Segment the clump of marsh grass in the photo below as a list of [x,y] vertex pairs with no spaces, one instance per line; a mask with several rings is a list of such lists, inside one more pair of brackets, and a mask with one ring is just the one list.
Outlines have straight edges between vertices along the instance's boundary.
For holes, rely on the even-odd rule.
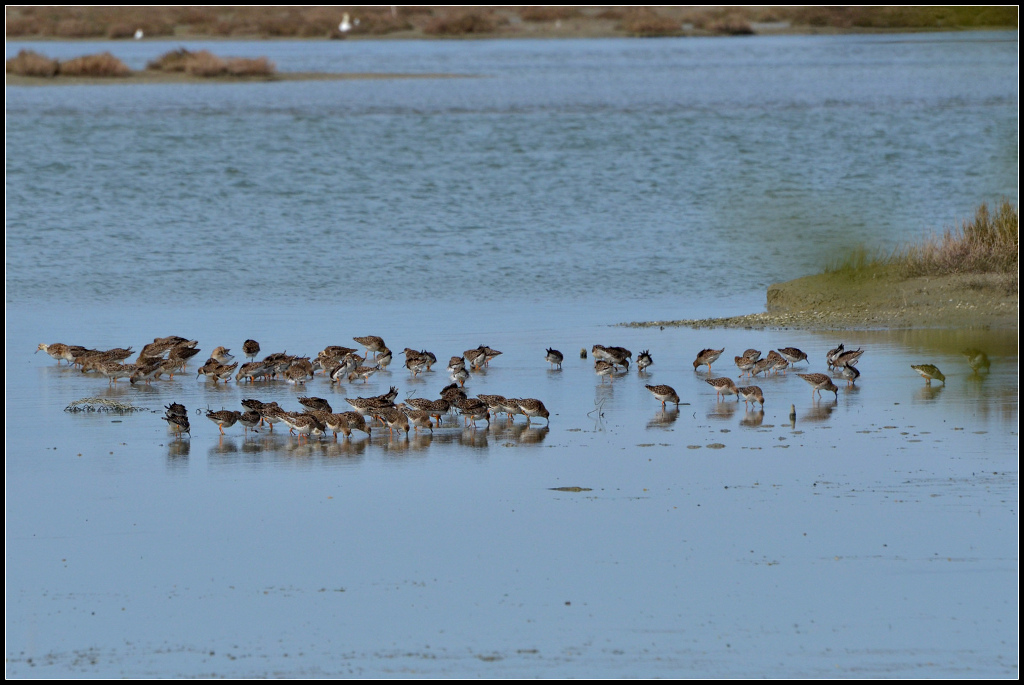
[[708,29],[719,34],[739,36],[740,35],[753,35],[755,32],[746,18],[740,15],[727,15],[710,23]]
[[186,61],[184,71],[190,75],[202,77],[214,77],[223,75],[227,73],[227,61],[205,50],[202,50],[192,54]]
[[165,53],[156,59],[152,60],[147,63],[147,70],[163,71],[168,72],[184,72],[188,61],[195,54],[184,48],[180,48]]
[[528,6],[518,10],[522,20],[533,22],[546,22],[574,18],[580,16],[580,12],[578,8],[570,6]]
[[962,222],[960,227],[946,230],[943,235],[933,237],[921,245],[908,247],[899,254],[896,261],[902,271],[909,276],[917,276],[962,273],[1004,273],[1017,272],[1019,268],[1019,211],[1007,201],[1003,201],[993,214],[984,203],[977,210],[972,220]]
[[1003,200],[993,214],[985,203],[979,206],[972,220],[963,221],[959,227],[946,229],[943,234],[930,237],[921,244],[905,246],[889,254],[864,247],[855,248],[828,264],[824,272],[852,276],[882,273],[892,273],[903,277],[936,276],[959,274],[1017,274],[1019,270],[1019,211],[1007,200]]
[[229,58],[227,61],[227,71],[229,75],[242,77],[259,76],[270,76],[276,72],[276,65],[265,56],[256,58]]
[[497,23],[492,13],[485,11],[477,12],[453,13],[432,19],[423,28],[423,32],[429,35],[442,36],[457,36],[479,34],[485,34],[494,32]]
[[131,74],[131,70],[120,60],[108,52],[79,57],[62,62],[28,50],[21,50],[17,56],[6,61],[6,73],[32,77],[76,76],[85,77],[124,77]]
[[659,14],[650,8],[636,8],[624,14],[621,24],[621,29],[632,36],[641,37],[659,37],[680,35],[682,31],[682,23],[676,20]]
[[6,61],[6,73],[24,76],[49,78],[56,76],[59,71],[59,62],[33,51],[22,49],[16,56]]
[[131,70],[119,59],[107,52],[91,55],[87,55],[60,62],[60,75],[65,76],[94,77],[125,77],[131,75]]
[[190,75],[207,78],[222,76],[248,77],[273,75],[276,71],[276,66],[265,57],[253,58],[221,58],[205,50],[194,52],[181,48],[165,53],[147,64],[147,70],[170,72],[184,72]]
[[884,253],[878,250],[873,250],[861,245],[851,249],[829,262],[825,268],[825,273],[841,274],[851,276],[888,270],[892,266],[893,255]]

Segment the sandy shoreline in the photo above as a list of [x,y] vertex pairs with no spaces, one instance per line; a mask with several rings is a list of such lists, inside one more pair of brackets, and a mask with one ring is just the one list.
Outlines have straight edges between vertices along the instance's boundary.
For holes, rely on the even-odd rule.
[[631,322],[622,324],[630,327],[679,326],[695,328],[737,328],[760,329],[774,328],[816,330],[856,330],[922,328],[971,328],[1012,330],[1018,327],[1019,300],[1016,274],[972,274],[904,279],[893,277],[868,277],[851,278],[835,274],[821,274],[774,285],[767,290],[766,312],[733,317],[662,321]]

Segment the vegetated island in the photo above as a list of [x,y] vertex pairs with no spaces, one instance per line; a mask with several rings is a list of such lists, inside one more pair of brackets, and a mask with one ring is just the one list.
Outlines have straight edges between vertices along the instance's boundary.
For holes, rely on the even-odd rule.
[[30,50],[22,50],[15,56],[6,61],[6,85],[95,84],[128,83],[173,83],[330,80],[409,78],[449,78],[451,74],[416,74],[277,72],[276,65],[265,57],[250,58],[234,57],[223,58],[204,50],[194,52],[181,48],[166,53],[148,63],[145,70],[134,71],[109,52],[87,55],[63,61],[54,59]]
[[813,330],[927,328],[976,328],[1014,330],[1018,327],[1019,295],[1019,267],[1018,210],[1005,200],[993,214],[984,203],[977,209],[974,219],[918,245],[907,246],[887,256],[861,249],[827,267],[825,272],[768,287],[766,312],[735,317],[626,323],[629,327],[682,326],[697,328],[791,328]]

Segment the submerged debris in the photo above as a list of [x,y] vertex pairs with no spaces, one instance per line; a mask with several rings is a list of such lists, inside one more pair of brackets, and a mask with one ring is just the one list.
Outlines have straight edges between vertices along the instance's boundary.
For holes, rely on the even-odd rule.
[[146,411],[146,409],[141,407],[137,407],[128,402],[124,402],[102,398],[93,397],[80,399],[69,404],[64,411],[77,413],[80,412],[102,412],[129,413],[139,411]]

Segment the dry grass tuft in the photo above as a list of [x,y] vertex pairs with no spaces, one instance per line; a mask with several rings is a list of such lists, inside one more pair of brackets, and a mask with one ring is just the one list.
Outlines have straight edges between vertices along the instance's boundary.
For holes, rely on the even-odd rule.
[[456,36],[492,33],[496,27],[496,22],[492,16],[479,12],[470,12],[458,14],[452,14],[432,19],[422,28],[425,34],[438,36]]
[[546,22],[574,18],[580,16],[579,8],[568,6],[528,6],[521,9],[519,12],[520,17],[525,21],[536,22]]
[[193,53],[185,62],[185,72],[193,76],[206,77],[214,77],[223,75],[227,73],[227,62],[223,59],[205,50]]
[[678,20],[663,16],[648,8],[635,8],[624,15],[621,24],[622,30],[631,35],[639,37],[657,37],[682,35],[682,25]]
[[60,63],[60,75],[65,76],[92,77],[125,77],[131,75],[131,70],[120,60],[108,52],[91,55],[87,55],[69,60]]
[[993,215],[985,204],[980,205],[972,220],[962,222],[959,228],[948,229],[940,236],[933,236],[922,244],[907,246],[888,255],[870,251],[863,247],[855,249],[827,266],[825,272],[854,276],[883,271],[893,271],[903,277],[936,276],[959,274],[979,274],[992,273],[1014,275],[1012,288],[1016,289],[1016,276],[1019,271],[1019,211],[1007,200],[1003,200]]
[[131,24],[123,23],[116,23],[110,25],[106,33],[106,37],[112,39],[124,39],[133,38],[136,29],[139,28]]
[[69,18],[58,21],[54,24],[51,30],[56,37],[67,38],[91,38],[100,37],[105,34],[104,25],[100,22],[82,19],[73,18]]
[[6,61],[6,73],[34,77],[55,77],[59,71],[59,62],[33,51],[23,49],[14,57]]
[[229,58],[227,61],[227,73],[232,76],[243,77],[266,76],[273,75],[276,71],[276,65],[265,57],[259,57],[257,58]]
[[1019,268],[1019,215],[1017,209],[1004,199],[993,216],[985,203],[978,208],[972,220],[963,222],[959,228],[946,230],[942,236],[934,237],[919,246],[910,246],[897,257],[896,262],[904,273],[911,276],[963,273],[1006,273],[1017,272]]
[[384,35],[396,32],[412,30],[414,25],[406,18],[405,13],[397,12],[393,15],[388,11],[374,12],[358,13],[359,24],[353,27],[352,33],[358,35]]
[[179,49],[170,51],[147,63],[147,70],[152,70],[168,72],[185,72],[188,60],[195,54],[184,48]]
[[727,35],[753,35],[754,31],[747,19],[739,15],[728,15],[708,23],[708,29],[716,33]]
[[207,51],[192,52],[183,48],[165,53],[147,64],[147,69],[168,72],[184,72],[194,76],[209,78],[224,76],[246,77],[269,76],[276,73],[276,65],[265,57],[251,58],[221,58]]
[[777,12],[795,24],[820,28],[840,28],[883,29],[888,30],[913,29],[968,28],[990,26],[1017,26],[1018,10],[1016,6],[994,7],[909,6],[807,6],[805,7],[777,8]]

